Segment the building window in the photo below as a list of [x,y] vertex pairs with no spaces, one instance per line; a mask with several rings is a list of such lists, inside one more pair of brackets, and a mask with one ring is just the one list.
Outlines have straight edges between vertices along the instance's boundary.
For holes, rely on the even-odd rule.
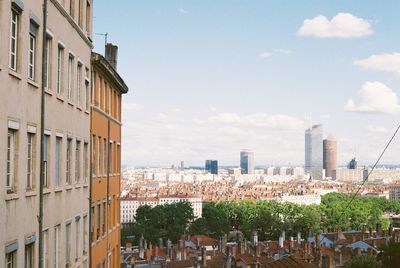
[[97,206],[97,223],[96,228],[97,226],[96,233],[96,239],[98,240],[100,238],[100,234],[101,218],[101,203],[98,203]]
[[72,18],[75,18],[75,0],[70,0],[70,8],[69,13]]
[[71,153],[72,139],[68,138],[67,141],[66,159],[66,184],[69,185],[71,184]]
[[68,100],[71,101],[72,101],[72,86],[73,80],[72,82],[73,72],[73,66],[74,58],[72,54],[69,54],[68,63],[68,77],[67,86]]
[[109,169],[111,172],[112,173],[116,172],[115,171],[112,159],[113,159],[113,149],[112,151],[113,143],[111,142],[110,141],[109,146],[108,150],[109,148],[108,155],[109,156],[108,163]]
[[97,172],[98,176],[100,176],[100,172],[101,156],[100,158],[101,154],[101,146],[102,148],[101,141],[101,137],[98,137],[98,148],[97,161],[98,159],[97,163],[98,161],[97,166]]
[[81,84],[82,80],[81,82],[82,72],[82,64],[78,62],[77,69],[77,105],[80,106],[81,106]]
[[75,154],[75,182],[79,183],[81,179],[81,159],[81,143],[80,141],[76,141]]
[[82,24],[83,22],[83,8],[82,1],[84,0],[78,0],[78,24],[80,28],[83,28]]
[[60,137],[56,137],[56,158],[55,177],[55,186],[60,186],[61,184],[61,158],[62,142],[62,138]]
[[56,225],[54,228],[54,267],[57,268],[61,268],[61,225]]
[[25,264],[24,268],[34,268],[34,243],[30,243],[30,244],[25,245]]
[[91,171],[94,176],[96,169],[97,171],[96,167],[96,163],[97,163],[95,159],[96,159],[96,136],[94,135],[93,134],[91,142],[92,146],[91,151],[91,164],[92,162],[91,169],[92,169]]
[[49,231],[47,230],[46,229],[43,233],[43,253],[44,257],[43,262],[43,268],[47,268],[50,267],[49,262]]
[[19,54],[18,56],[18,51],[19,27],[19,23],[20,15],[15,9],[11,9],[11,15],[10,36],[10,45],[9,66],[12,70],[17,71],[17,66],[18,60]]
[[103,148],[103,175],[106,175],[107,163],[107,139],[104,139]]
[[16,154],[17,150],[16,145],[17,145],[16,138],[17,131],[12,129],[8,129],[7,146],[7,164],[6,187],[7,193],[11,193],[15,191],[15,183],[16,159]]
[[71,224],[69,221],[67,224],[66,222],[65,235],[65,262],[68,267],[70,267],[71,263]]
[[116,158],[117,157],[116,161],[117,167],[116,171],[119,175],[121,166],[120,157],[121,157],[120,152],[120,146],[121,145],[117,144],[117,154]]
[[77,260],[79,259],[80,247],[80,239],[79,241],[80,233],[80,227],[81,229],[80,222],[80,216],[77,216],[75,219],[75,260]]
[[17,252],[16,250],[8,253],[6,253],[6,268],[17,268],[17,260],[16,258]]
[[44,187],[49,187],[49,173],[48,175],[50,168],[50,137],[49,135],[45,135],[44,138],[44,148],[43,152],[44,170]]
[[27,175],[26,188],[30,190],[30,189],[34,189],[34,181],[33,177],[34,177],[33,169],[35,162],[34,164],[35,146],[35,135],[32,133],[28,133],[27,136]]
[[29,42],[29,46],[28,65],[28,78],[31,80],[35,81],[36,79],[35,75],[36,75],[35,71],[36,67],[36,41],[37,31],[38,29],[36,24],[32,22],[30,23]]
[[83,239],[82,249],[83,255],[86,255],[87,253],[87,242],[89,238],[88,239],[87,224],[87,215],[84,215],[83,218],[83,223],[82,227],[83,233],[83,237],[82,241]]
[[90,216],[90,234],[91,240],[93,240],[94,230],[94,217],[95,209],[95,205],[91,205]]
[[85,81],[85,109],[88,110],[89,110],[89,104],[90,106],[89,99],[90,101],[89,94],[89,82],[87,81]]
[[45,56],[45,77],[44,84],[46,89],[50,89],[51,87],[51,62],[52,52],[51,54],[52,46],[52,40],[50,36],[46,36],[45,49],[46,52]]
[[83,167],[84,171],[83,172],[84,178],[84,182],[87,182],[89,177],[89,169],[88,150],[88,144],[86,141],[84,144],[83,161]]
[[105,235],[106,231],[106,201],[103,201],[103,206],[102,221],[102,235]]
[[90,36],[91,30],[91,6],[89,1],[87,1],[86,4],[86,30],[88,35]]
[[57,61],[57,85],[56,90],[58,95],[60,95],[62,93],[62,89],[63,71],[64,53],[64,48],[60,46],[58,46]]

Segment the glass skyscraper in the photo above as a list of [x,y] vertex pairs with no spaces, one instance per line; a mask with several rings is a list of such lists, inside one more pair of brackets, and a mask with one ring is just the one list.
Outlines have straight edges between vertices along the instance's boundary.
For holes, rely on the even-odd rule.
[[254,152],[250,150],[246,149],[240,152],[240,165],[242,172],[242,174],[254,174]]
[[218,174],[218,161],[216,160],[206,160],[205,163],[205,171],[206,171],[212,174]]
[[316,179],[319,180],[323,179],[323,127],[320,123],[320,125],[314,125],[310,128],[305,131],[305,172],[310,174],[312,179]]

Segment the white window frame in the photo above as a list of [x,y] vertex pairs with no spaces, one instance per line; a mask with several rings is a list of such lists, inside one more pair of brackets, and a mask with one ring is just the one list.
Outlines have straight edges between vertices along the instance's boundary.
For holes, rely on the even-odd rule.
[[9,68],[15,71],[17,71],[18,60],[19,54],[18,52],[19,48],[19,31],[20,13],[12,7],[11,11],[10,26],[10,40],[9,61]]
[[66,158],[66,183],[67,185],[71,185],[71,154],[72,140],[73,139],[69,138],[67,140]]
[[36,77],[35,67],[36,61],[36,37],[33,33],[29,33],[29,47],[28,52],[29,50],[28,57],[28,78],[33,81],[35,81]]
[[55,167],[55,183],[54,181],[55,186],[61,186],[61,181],[62,181],[61,177],[62,171],[61,167],[62,151],[62,137],[60,137],[56,136],[56,144]]
[[54,228],[54,267],[57,268],[61,268],[61,225],[56,225]]
[[81,181],[81,165],[80,167],[81,161],[81,143],[78,139],[75,144],[75,182],[78,183]]
[[16,139],[17,131],[13,129],[8,129],[7,144],[7,164],[6,173],[7,171],[6,180],[6,188],[7,192],[14,192],[15,183],[16,157]]
[[45,89],[48,90],[51,88],[51,70],[52,44],[52,38],[50,35],[46,35],[45,50],[46,51],[45,64],[46,68],[45,69]]
[[77,69],[77,104],[79,108],[81,105],[81,93],[82,75],[82,66],[83,66],[81,62],[79,61],[78,60]]
[[14,250],[14,251],[7,253],[6,252],[5,260],[6,264],[6,268],[17,268],[17,250]]
[[73,75],[73,68],[74,58],[73,54],[70,53],[68,59],[68,73],[67,90],[67,95],[68,101],[72,101],[72,95]]
[[35,141],[35,134],[33,133],[28,132],[27,135],[27,174],[26,189],[30,190],[35,188],[34,187],[34,180],[33,178],[34,174],[33,167],[35,163],[34,162]]
[[58,95],[61,95],[62,93],[62,89],[63,71],[64,53],[64,49],[59,43],[57,54],[57,80],[56,91]]

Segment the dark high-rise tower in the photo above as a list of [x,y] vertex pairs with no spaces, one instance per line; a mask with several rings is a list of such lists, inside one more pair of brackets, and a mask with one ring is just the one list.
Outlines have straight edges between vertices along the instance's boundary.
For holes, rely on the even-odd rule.
[[329,136],[329,137],[323,140],[323,168],[325,169],[325,173],[326,177],[332,177],[332,173],[334,169],[335,171],[337,167],[337,142],[333,137]]
[[206,160],[205,163],[205,171],[206,171],[212,174],[218,174],[218,161],[216,160]]

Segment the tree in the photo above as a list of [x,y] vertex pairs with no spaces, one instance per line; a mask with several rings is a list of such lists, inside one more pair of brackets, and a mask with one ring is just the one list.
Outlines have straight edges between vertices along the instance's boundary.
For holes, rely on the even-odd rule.
[[379,253],[377,258],[382,262],[383,267],[392,268],[399,267],[400,263],[400,243],[393,240],[391,240],[387,245],[383,245],[381,248],[381,252]]
[[361,256],[356,256],[351,258],[348,262],[345,263],[344,268],[381,268],[382,266],[380,263],[375,257],[371,256],[367,256],[359,255]]

